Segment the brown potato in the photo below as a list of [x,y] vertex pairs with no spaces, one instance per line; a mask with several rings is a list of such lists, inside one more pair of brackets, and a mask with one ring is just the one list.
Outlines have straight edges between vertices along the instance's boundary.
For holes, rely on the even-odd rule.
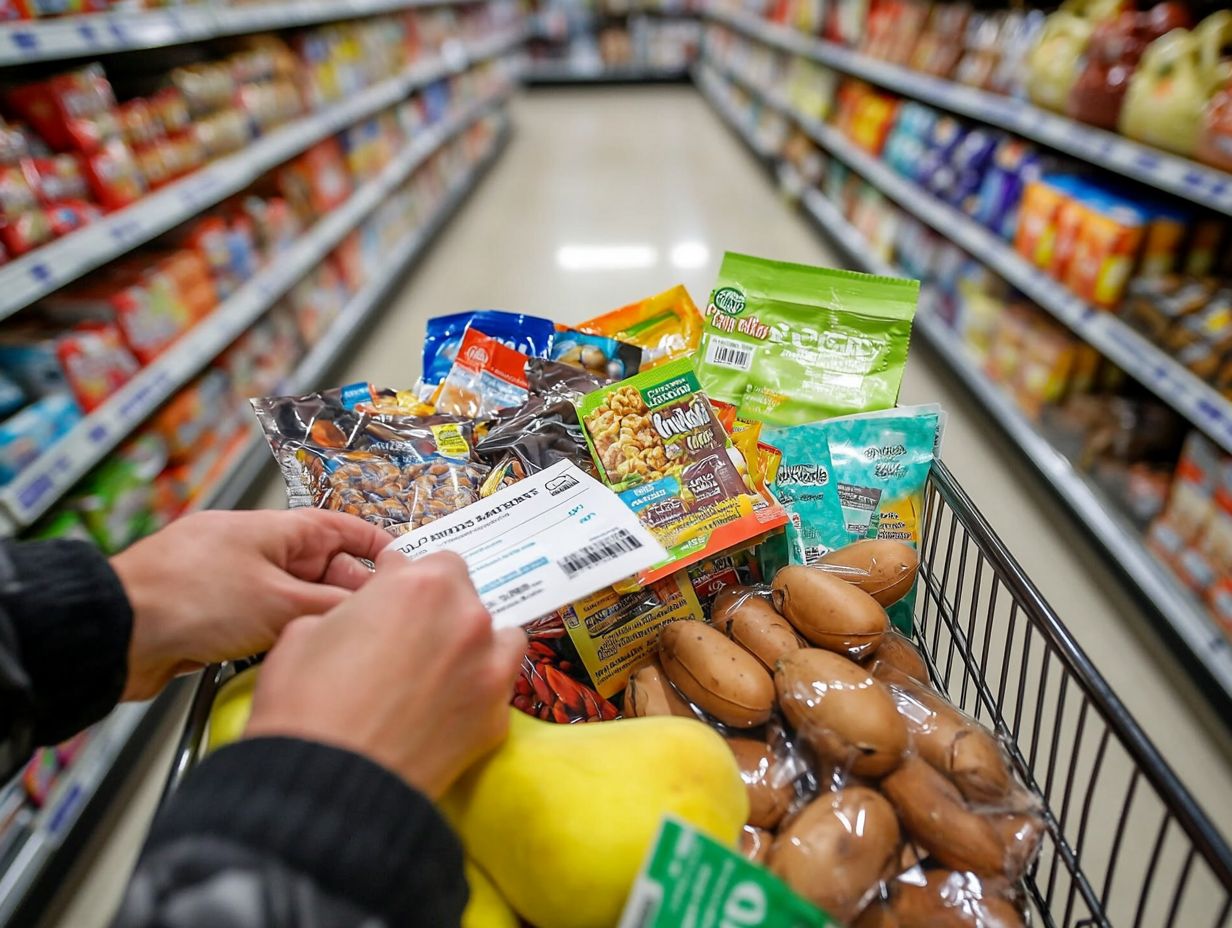
[[780,661],[775,677],[775,684],[782,710],[788,721],[823,761],[833,762],[859,776],[876,777],[886,774],[898,764],[907,747],[907,730],[886,687],[877,681],[863,668],[843,656],[807,647],[789,654]]
[[893,808],[879,793],[866,787],[856,786],[833,792],[825,792],[800,811],[779,833],[771,849],[768,867],[800,895],[845,924],[856,916],[898,853],[900,834]]
[[624,701],[625,715],[638,717],[673,715],[692,718],[696,717],[689,705],[671,685],[658,662],[652,661],[641,666],[631,674],[626,687]]
[[814,567],[789,566],[777,571],[772,584],[772,599],[775,608],[812,644],[846,655],[855,660],[863,659],[875,651],[889,628],[889,619],[884,609],[865,592],[835,575]]
[[914,585],[918,573],[919,561],[918,551],[906,544],[895,540],[865,539],[830,552],[822,557],[819,564],[838,569],[836,574],[870,595],[883,607],[887,607],[903,598]]
[[711,604],[711,624],[724,631],[726,627],[726,620],[730,612],[741,605],[747,598],[758,596],[756,588],[748,586],[734,585],[723,587],[715,596]]
[[733,640],[755,656],[769,672],[773,673],[780,658],[792,651],[805,647],[805,643],[789,622],[778,613],[765,598],[750,596],[736,604],[732,604],[726,609],[721,623],[716,620],[715,624]]
[[924,886],[903,878],[895,884],[890,902],[871,905],[855,923],[855,928],[1023,928],[1025,924],[1022,914],[1015,905],[989,888],[975,874],[938,870],[925,871]]
[[908,834],[944,866],[985,875],[1001,876],[1007,872],[1006,849],[1001,835],[989,817],[970,811],[955,784],[920,757],[912,756],[903,760],[897,769],[882,780],[880,787],[896,808]]
[[728,744],[736,758],[748,793],[750,808],[748,824],[760,828],[774,830],[786,814],[795,796],[795,791],[790,781],[778,782],[777,760],[771,747],[761,740],[749,738],[730,738]]
[[751,728],[768,721],[773,706],[775,691],[772,679],[756,658],[711,626],[697,621],[680,621],[667,626],[660,635],[659,660],[668,678],[687,699],[724,724],[737,728]]
[[992,821],[1006,849],[1005,858],[1005,873],[1010,882],[1016,882],[1024,876],[1038,854],[1045,832],[1045,825],[1038,816],[1028,813],[1011,813],[993,816]]
[[742,831],[740,841],[740,852],[749,860],[765,866],[774,837],[770,831],[746,824]]
[[892,670],[927,684],[930,679],[926,662],[918,649],[907,637],[892,628],[883,637],[877,649],[868,660],[867,664],[877,678],[888,676],[887,671]]
[[1006,757],[994,735],[927,686],[901,676],[891,681],[883,676],[912,737],[913,744],[922,757],[953,781],[967,801],[987,805],[1001,805],[1015,784]]

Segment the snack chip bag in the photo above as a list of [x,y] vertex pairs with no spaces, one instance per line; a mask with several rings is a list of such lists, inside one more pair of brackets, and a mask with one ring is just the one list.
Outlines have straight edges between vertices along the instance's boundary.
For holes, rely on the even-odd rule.
[[451,416],[405,416],[381,411],[382,394],[366,383],[359,383],[311,395],[257,398],[250,401],[285,479],[290,508],[314,507],[355,514],[397,536],[476,501],[487,469],[472,455],[473,424]]
[[529,357],[472,327],[467,329],[458,348],[457,355],[435,398],[437,413],[456,415],[471,419],[485,417],[499,410],[520,406],[528,396],[525,366]]
[[669,552],[669,559],[642,573],[638,580],[646,584],[713,554],[735,546],[783,524],[787,518],[781,507],[757,493],[737,462],[744,463],[699,386],[689,358],[683,358],[588,394],[578,408],[590,449],[604,483],[614,489]]
[[622,307],[594,318],[577,326],[578,332],[606,336],[640,347],[643,351],[640,370],[646,370],[689,355],[697,349],[702,329],[702,317],[691,297],[682,284],[657,295]]
[[712,398],[738,406],[740,417],[781,426],[801,424],[833,416],[885,408],[896,402],[906,361],[919,282],[802,265],[726,253],[706,313],[697,367],[700,385]]
[[623,380],[639,371],[644,353],[642,348],[607,336],[592,334],[559,325],[548,356],[553,360],[586,370],[609,381]]
[[[939,457],[945,417],[936,404],[899,408],[831,420],[823,423],[847,535],[838,545],[868,538],[900,541],[918,549],[921,542],[925,487],[933,460]],[[914,591],[888,610],[896,627],[910,634],[914,603]]]
[[555,334],[555,325],[549,320],[524,314],[490,310],[457,313],[432,318],[427,321],[423,351],[423,370],[418,392],[422,400],[429,398],[450,371],[466,331],[473,327],[506,346],[530,357],[548,357]]
[[767,430],[767,441],[782,454],[774,469],[766,478],[767,485],[790,516],[783,536],[770,539],[758,549],[763,576],[773,576],[779,568],[788,564],[813,564],[832,549],[847,543],[848,537],[827,440],[826,423],[812,423],[793,427]]

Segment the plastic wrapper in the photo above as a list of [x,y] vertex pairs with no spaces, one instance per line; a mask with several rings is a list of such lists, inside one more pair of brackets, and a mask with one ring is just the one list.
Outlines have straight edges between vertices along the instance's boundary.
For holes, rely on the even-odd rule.
[[311,506],[356,514],[397,536],[476,501],[487,470],[473,455],[473,426],[468,422],[449,416],[415,417],[382,412],[377,392],[365,383],[301,397],[270,397],[251,401],[286,482],[291,508]]
[[784,426],[890,406],[896,401],[905,364],[918,291],[918,282],[805,266],[727,253],[706,310],[697,366],[698,379],[709,396],[738,406],[741,417]]
[[939,869],[914,869],[906,872],[892,883],[889,899],[871,904],[855,923],[855,928],[1023,928],[1027,923],[1020,906],[1009,895],[1003,881],[992,880],[970,873]]
[[524,370],[528,357],[475,328],[468,328],[459,347],[458,353],[435,398],[437,412],[473,419],[488,416],[500,410],[520,406],[529,395]]
[[589,320],[577,326],[578,331],[612,338],[642,348],[641,370],[646,370],[692,354],[697,348],[701,337],[702,317],[690,295],[681,284],[655,296],[630,304]]
[[587,393],[604,385],[608,381],[592,373],[562,363],[532,357],[524,364],[529,395],[523,406],[498,414],[477,447],[477,452],[494,466],[483,488],[484,496],[509,482],[519,480],[566,458],[593,474],[594,468],[577,415],[576,403]]
[[512,704],[517,709],[542,720],[564,724],[611,720],[620,716],[617,708],[587,684],[585,671],[569,638],[561,614],[551,614],[525,626],[529,641],[520,672],[515,682]]
[[550,358],[559,362],[584,369],[607,382],[624,379],[638,372],[641,366],[643,351],[640,347],[605,336],[587,333],[565,327],[558,327],[551,349]]

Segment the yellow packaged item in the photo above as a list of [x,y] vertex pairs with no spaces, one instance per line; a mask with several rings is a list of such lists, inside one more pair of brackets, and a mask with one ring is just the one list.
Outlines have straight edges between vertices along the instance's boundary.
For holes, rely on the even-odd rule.
[[588,334],[605,336],[640,347],[643,351],[640,370],[646,370],[689,355],[697,349],[700,339],[703,321],[699,310],[683,285],[678,285],[655,296],[630,304],[589,320],[577,326],[577,330]]
[[610,587],[577,601],[561,610],[564,625],[597,691],[607,699],[624,689],[632,669],[655,653],[661,629],[678,620],[703,618],[702,608],[686,571],[682,570],[634,592],[622,594]]

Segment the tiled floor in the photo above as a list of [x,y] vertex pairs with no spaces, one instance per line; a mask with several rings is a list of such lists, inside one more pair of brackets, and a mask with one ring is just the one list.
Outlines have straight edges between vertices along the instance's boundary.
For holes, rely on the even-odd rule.
[[[514,107],[515,139],[495,170],[334,379],[338,384],[361,379],[392,385],[408,384],[417,377],[424,320],[429,316],[479,307],[519,310],[573,321],[683,282],[699,300],[705,298],[725,248],[815,264],[835,261],[813,232],[781,202],[760,172],[692,89],[682,88],[540,91],[523,95]],[[923,348],[916,348],[902,393],[904,402],[941,402],[950,413],[944,457],[976,502],[1168,759],[1226,833],[1232,831],[1232,774],[1227,749],[1203,723],[1204,710],[1187,687],[1185,670],[1167,657],[1155,640],[1143,634],[1133,608],[1063,514],[1044,496],[980,410],[970,405]],[[58,923],[68,928],[104,925],[140,829],[130,826],[100,858],[101,868],[77,891],[77,903]],[[263,506],[285,505],[281,484],[272,479],[258,499]]]

